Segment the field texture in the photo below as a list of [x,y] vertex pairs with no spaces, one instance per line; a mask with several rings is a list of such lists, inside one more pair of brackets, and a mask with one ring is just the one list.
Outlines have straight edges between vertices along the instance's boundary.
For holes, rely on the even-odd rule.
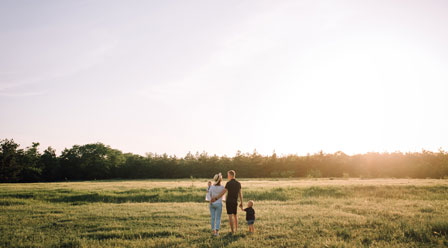
[[448,180],[378,179],[241,179],[245,201],[254,200],[256,213],[255,234],[248,233],[243,213],[239,215],[239,232],[234,235],[229,235],[228,217],[223,210],[221,234],[218,238],[211,235],[208,205],[204,200],[206,180],[150,180],[15,184],[0,184],[0,247],[444,247],[448,246]]

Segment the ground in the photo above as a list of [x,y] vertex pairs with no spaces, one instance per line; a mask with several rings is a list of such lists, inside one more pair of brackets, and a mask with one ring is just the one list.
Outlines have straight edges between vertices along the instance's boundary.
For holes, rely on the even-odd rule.
[[249,234],[243,213],[239,214],[239,232],[235,235],[229,235],[228,219],[224,210],[222,218],[221,237],[212,237],[210,228],[208,204],[204,200],[207,179],[100,181],[17,184],[0,184],[0,247],[364,247],[448,247],[448,180],[424,179],[296,179],[241,179],[245,201],[254,200],[257,219],[255,224],[256,234]]

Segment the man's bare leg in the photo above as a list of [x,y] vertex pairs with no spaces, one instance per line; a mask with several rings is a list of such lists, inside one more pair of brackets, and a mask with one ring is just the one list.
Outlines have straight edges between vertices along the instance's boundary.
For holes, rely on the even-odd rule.
[[231,232],[234,233],[233,217],[233,215],[231,214],[227,215],[229,216],[229,223],[231,228]]
[[235,230],[237,233],[238,229],[238,222],[237,215],[232,215],[234,216]]

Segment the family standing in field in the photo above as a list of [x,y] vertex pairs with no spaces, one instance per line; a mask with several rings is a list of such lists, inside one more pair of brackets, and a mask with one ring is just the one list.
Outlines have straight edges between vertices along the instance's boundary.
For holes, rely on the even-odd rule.
[[[254,233],[255,211],[253,208],[253,201],[248,202],[247,208],[243,209],[243,198],[241,184],[235,178],[236,174],[234,170],[227,171],[228,182],[226,183],[225,187],[221,185],[222,181],[222,173],[216,174],[213,178],[213,183],[209,180],[207,192],[206,200],[210,202],[209,205],[211,217],[211,228],[214,236],[218,236],[220,228],[223,200],[226,204],[226,210],[229,217],[229,222],[232,234],[238,231],[238,226],[237,210],[238,206],[238,197],[240,201],[239,207],[246,212],[246,220],[249,226],[249,232]],[[227,197],[224,196],[227,192]]]

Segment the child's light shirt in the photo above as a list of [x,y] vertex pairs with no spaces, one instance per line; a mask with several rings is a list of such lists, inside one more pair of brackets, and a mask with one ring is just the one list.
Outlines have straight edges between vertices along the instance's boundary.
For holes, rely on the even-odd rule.
[[211,201],[210,195],[209,192],[211,186],[212,185],[208,186],[206,195],[205,200],[207,201]]
[[[224,190],[224,186],[222,186],[212,185],[210,188],[206,197],[207,200],[207,197],[209,202],[212,198],[219,196],[218,195]],[[213,203],[222,203],[223,200],[225,200],[225,193],[223,196]]]

